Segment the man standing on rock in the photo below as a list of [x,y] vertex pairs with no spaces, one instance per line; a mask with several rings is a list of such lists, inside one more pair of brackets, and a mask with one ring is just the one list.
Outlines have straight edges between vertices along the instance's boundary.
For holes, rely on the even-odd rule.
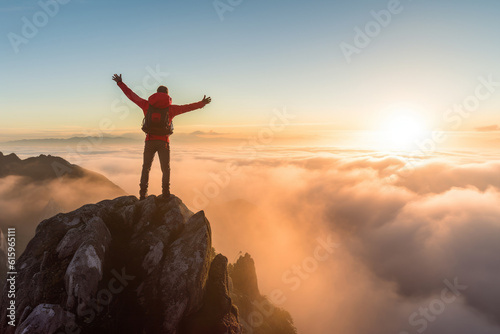
[[211,102],[211,98],[205,96],[201,101],[186,105],[171,105],[172,101],[168,93],[168,88],[164,86],[159,86],[156,93],[150,96],[148,100],[144,100],[134,93],[122,80],[122,75],[114,74],[112,78],[118,85],[127,97],[142,109],[144,114],[143,131],[146,132],[142,171],[140,183],[140,200],[147,198],[147,193],[149,178],[149,174],[153,161],[155,153],[158,152],[158,154],[163,175],[162,180],[162,197],[168,199],[170,195],[170,154],[169,137],[172,133],[172,119],[176,116],[191,111],[202,108]]

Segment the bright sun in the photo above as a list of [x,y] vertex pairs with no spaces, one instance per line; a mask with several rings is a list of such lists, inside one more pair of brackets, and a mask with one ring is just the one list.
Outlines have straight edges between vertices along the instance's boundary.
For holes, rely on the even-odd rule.
[[393,149],[409,149],[425,132],[425,127],[419,115],[413,112],[405,110],[401,110],[393,114],[389,119],[385,121],[381,128],[381,136],[384,146]]

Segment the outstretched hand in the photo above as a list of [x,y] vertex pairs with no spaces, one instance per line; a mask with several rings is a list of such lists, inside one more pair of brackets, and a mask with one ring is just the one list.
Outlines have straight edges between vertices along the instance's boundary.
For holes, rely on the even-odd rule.
[[211,97],[209,97],[207,98],[205,94],[204,97],[202,101],[206,106],[208,104],[211,103]]
[[117,83],[122,82],[122,75],[120,74],[121,75],[114,74],[112,78],[112,80],[116,81]]

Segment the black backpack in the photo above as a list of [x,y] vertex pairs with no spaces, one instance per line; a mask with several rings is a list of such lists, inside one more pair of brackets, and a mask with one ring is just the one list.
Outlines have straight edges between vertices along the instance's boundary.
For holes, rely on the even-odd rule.
[[148,110],[143,120],[142,129],[144,132],[151,135],[166,136],[173,134],[173,126],[168,124],[169,120],[169,108],[157,108],[151,105],[150,104]]

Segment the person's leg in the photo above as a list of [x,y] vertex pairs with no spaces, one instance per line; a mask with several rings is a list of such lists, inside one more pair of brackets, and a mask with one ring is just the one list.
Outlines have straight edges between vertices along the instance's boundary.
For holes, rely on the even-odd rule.
[[169,143],[163,143],[163,145],[158,149],[158,153],[163,176],[162,179],[162,189],[163,197],[169,198],[170,194],[170,150]]
[[149,173],[153,162],[156,149],[154,142],[150,141],[145,141],[142,170],[140,182],[140,199],[144,199],[147,197],[147,193],[149,178]]

